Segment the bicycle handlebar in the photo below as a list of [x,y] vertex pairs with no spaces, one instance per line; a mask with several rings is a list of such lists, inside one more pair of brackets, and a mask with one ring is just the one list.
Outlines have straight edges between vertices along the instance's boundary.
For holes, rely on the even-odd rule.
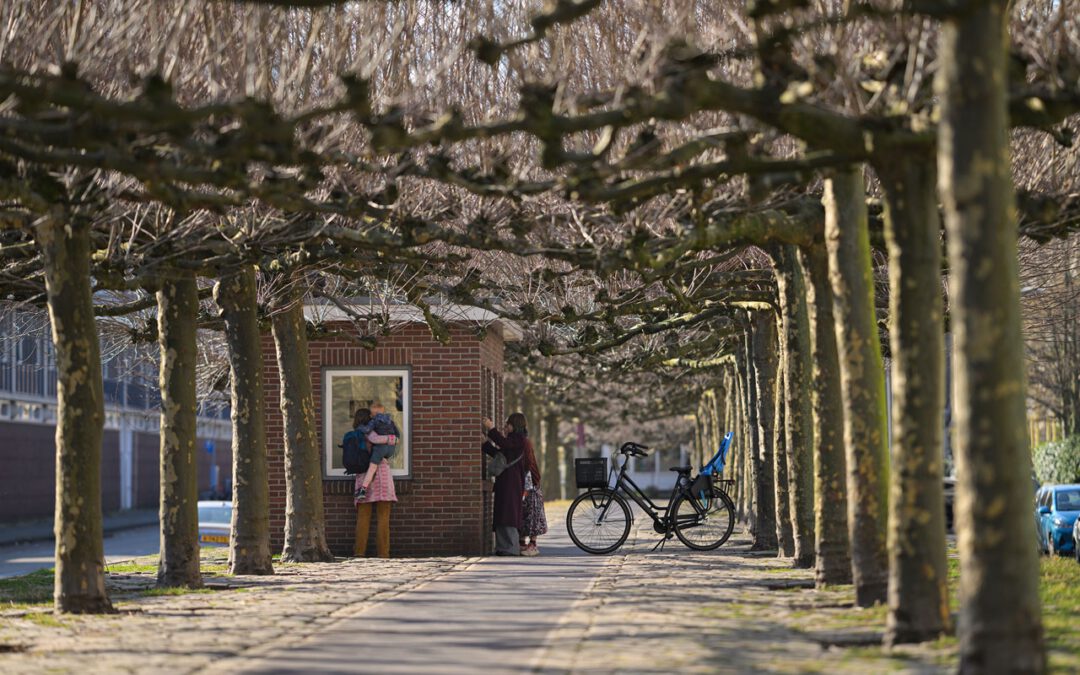
[[634,442],[627,442],[622,445],[619,452],[625,455],[631,455],[644,457],[647,453],[645,451],[650,449],[649,446],[642,445]]

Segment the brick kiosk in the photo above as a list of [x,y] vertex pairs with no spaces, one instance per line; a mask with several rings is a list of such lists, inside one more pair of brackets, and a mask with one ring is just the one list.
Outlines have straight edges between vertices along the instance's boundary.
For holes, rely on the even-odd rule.
[[[469,320],[448,320],[452,342],[444,346],[433,339],[426,324],[408,319],[379,340],[376,350],[368,350],[346,336],[310,340],[309,353],[318,440],[322,458],[326,532],[330,549],[338,556],[352,555],[355,523],[352,476],[345,477],[340,467],[340,433],[350,414],[338,393],[351,377],[362,383],[386,378],[397,382],[396,395],[379,397],[390,412],[396,409],[404,440],[395,463],[395,486],[399,502],[393,507],[391,525],[391,556],[482,555],[491,552],[491,482],[484,479],[479,421],[482,416],[502,417],[504,341],[521,337],[515,326],[495,321],[493,316],[475,308],[468,308]],[[269,466],[271,549],[282,549],[285,512],[285,484],[283,422],[279,404],[279,383],[272,336],[265,334],[263,344]],[[354,331],[348,322],[326,322],[330,331]],[[486,320],[487,329],[483,338],[477,336],[477,320]]]

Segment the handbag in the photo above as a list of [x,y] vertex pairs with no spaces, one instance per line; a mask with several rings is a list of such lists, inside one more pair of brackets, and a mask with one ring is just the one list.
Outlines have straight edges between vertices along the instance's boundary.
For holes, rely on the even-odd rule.
[[509,463],[503,453],[500,449],[488,461],[487,468],[489,476],[493,479],[496,478],[508,468],[519,462],[525,454],[523,453],[516,459]]

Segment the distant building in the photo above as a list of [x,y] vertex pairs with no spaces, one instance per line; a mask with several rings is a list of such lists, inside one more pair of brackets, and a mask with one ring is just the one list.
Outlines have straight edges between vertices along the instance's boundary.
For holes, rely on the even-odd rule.
[[[57,378],[54,349],[46,322],[8,312],[0,315],[0,464],[0,523],[51,517],[54,509],[56,396]],[[106,512],[136,508],[156,508],[159,500],[159,445],[158,432],[160,399],[156,364],[145,358],[136,358],[133,349],[109,356],[104,365],[105,429],[102,462],[102,506]],[[231,428],[227,408],[201,410],[199,421],[199,484],[202,494],[225,494],[231,487]]]

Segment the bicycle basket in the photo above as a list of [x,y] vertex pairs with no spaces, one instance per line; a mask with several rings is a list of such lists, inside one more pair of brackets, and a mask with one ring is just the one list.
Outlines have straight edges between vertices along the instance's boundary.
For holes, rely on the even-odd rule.
[[608,482],[607,458],[579,458],[575,460],[575,476],[577,488],[584,489],[602,487],[606,487]]

